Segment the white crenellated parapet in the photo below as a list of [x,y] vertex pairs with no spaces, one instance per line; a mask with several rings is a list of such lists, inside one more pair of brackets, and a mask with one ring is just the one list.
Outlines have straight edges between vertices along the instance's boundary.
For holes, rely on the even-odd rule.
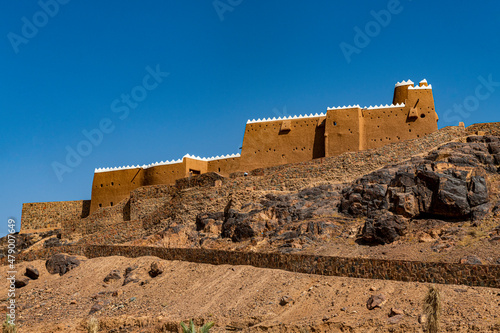
[[383,105],[378,105],[366,107],[366,106],[362,109],[369,109],[367,110],[377,109],[390,108],[394,108],[405,107],[405,103],[400,103],[402,104],[398,104],[394,105],[395,104],[387,105],[389,104]]
[[419,82],[420,83],[425,84],[423,83],[427,84],[428,83],[426,79],[424,79]]
[[404,79],[402,82],[397,82],[395,85],[395,87],[403,86],[408,85],[414,85],[414,82],[410,80],[405,81]]
[[298,119],[309,118],[320,117],[327,116],[323,113],[317,114],[319,113],[317,113],[313,115],[312,113],[308,115],[307,114],[303,115],[287,116],[281,117],[275,118],[277,117],[270,118],[256,119],[258,120],[253,119],[247,121],[247,124],[256,123],[267,122],[276,121],[287,120]]
[[335,110],[338,110],[354,108],[360,108],[360,105],[351,105],[353,106],[349,105],[347,106],[343,105],[345,106],[340,107],[342,106],[334,107],[329,107],[328,106],[327,111]]
[[[157,162],[146,165],[138,166],[140,165],[134,166],[135,165],[129,166],[130,165],[119,167],[96,168],[94,172],[97,173],[113,171],[125,170],[130,169],[147,169],[152,167],[182,163],[184,159],[177,159],[179,160],[165,161]],[[202,161],[213,161],[222,159],[235,158],[240,157],[239,153],[235,154],[230,154],[207,158],[203,157],[195,156],[188,154],[184,155],[183,157],[194,159]]]
[[235,158],[242,156],[238,153],[234,154],[230,154],[212,157],[207,158],[207,157],[194,156],[189,154],[184,155],[184,157],[192,159],[194,159],[202,161],[212,161],[224,159]]
[[428,84],[430,85],[425,86],[425,85],[420,86],[408,87],[408,89],[432,89],[432,85]]

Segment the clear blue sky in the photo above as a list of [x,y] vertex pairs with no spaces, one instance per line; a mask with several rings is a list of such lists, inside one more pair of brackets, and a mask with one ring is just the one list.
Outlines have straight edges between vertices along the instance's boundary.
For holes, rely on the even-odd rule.
[[[372,1],[334,2],[221,0],[217,1],[67,1],[43,0],[37,1],[11,1],[0,10],[1,48],[0,110],[2,114],[0,152],[2,181],[0,234],[6,233],[8,217],[14,217],[20,222],[22,203],[90,199],[94,168],[148,163],[181,157],[187,153],[206,156],[239,152],[246,119],[321,112],[329,106],[353,104],[368,105],[391,103],[394,84],[407,78],[417,82],[425,78],[432,84],[441,126],[499,121],[500,89],[499,35],[500,27],[500,3],[496,1]],[[83,132],[98,129],[103,118],[108,130],[90,152],[79,160],[70,167],[66,164],[67,147],[76,150],[85,137]],[[70,168],[57,177],[53,167],[55,161]],[[137,100],[121,101],[122,96],[133,94]],[[147,72],[160,70],[157,81]]]

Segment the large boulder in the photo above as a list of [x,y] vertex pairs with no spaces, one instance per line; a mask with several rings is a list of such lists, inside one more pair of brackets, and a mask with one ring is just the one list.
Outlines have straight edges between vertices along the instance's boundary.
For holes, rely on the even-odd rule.
[[76,257],[65,254],[56,254],[47,260],[45,265],[47,270],[50,274],[58,274],[61,276],[65,274],[76,267],[80,266],[80,261]]

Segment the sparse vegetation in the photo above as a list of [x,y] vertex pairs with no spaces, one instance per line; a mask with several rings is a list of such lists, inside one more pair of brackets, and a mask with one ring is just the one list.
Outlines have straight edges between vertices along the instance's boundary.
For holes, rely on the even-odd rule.
[[427,333],[437,333],[439,329],[439,324],[441,309],[441,305],[440,292],[435,286],[431,286],[428,291],[424,299],[424,313],[427,319],[426,328]]
[[17,328],[16,325],[11,323],[11,320],[10,315],[7,314],[6,320],[5,321],[2,326],[2,333],[15,333],[17,332]]
[[99,330],[99,321],[96,317],[92,317],[88,320],[87,325],[87,332],[90,333],[97,333]]
[[189,327],[183,322],[180,323],[183,333],[208,333],[213,326],[214,326],[214,322],[210,322],[205,324],[198,330],[197,330],[195,325],[192,320],[190,320]]

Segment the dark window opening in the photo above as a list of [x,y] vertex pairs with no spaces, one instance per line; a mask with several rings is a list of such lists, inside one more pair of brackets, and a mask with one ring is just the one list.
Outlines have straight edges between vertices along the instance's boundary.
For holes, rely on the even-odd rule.
[[110,202],[110,206],[113,206],[113,202]]
[[425,114],[420,114],[422,115],[419,117],[424,118],[427,116]]
[[102,207],[102,204],[100,202],[99,207]]
[[199,170],[189,169],[190,174],[195,175],[200,175],[201,173],[201,171]]
[[101,187],[103,187],[103,184],[100,184]]

